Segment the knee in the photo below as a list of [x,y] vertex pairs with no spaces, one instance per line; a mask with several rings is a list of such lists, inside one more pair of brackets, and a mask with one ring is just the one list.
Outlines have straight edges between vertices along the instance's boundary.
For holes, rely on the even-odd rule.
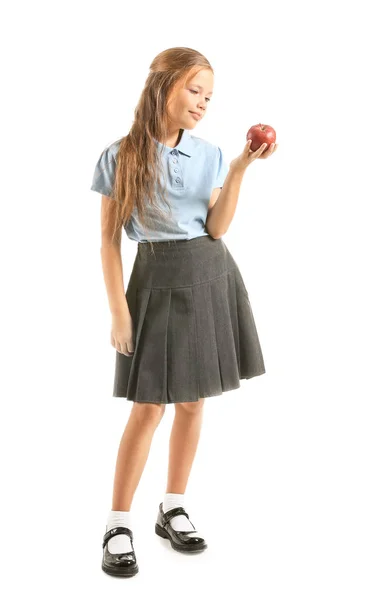
[[165,411],[165,404],[155,403],[145,403],[133,402],[132,412],[136,418],[142,422],[152,423],[156,425],[160,422]]
[[176,403],[175,405],[175,409],[176,413],[188,414],[192,415],[200,413],[202,409],[204,404],[205,398],[201,398],[197,400],[199,401],[191,402],[186,402]]

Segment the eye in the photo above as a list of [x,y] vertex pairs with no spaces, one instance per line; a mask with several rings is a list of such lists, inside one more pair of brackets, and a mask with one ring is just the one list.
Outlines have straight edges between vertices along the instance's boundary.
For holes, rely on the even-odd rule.
[[[198,91],[194,90],[189,90],[192,92],[196,94],[199,93]],[[211,99],[210,98],[206,98],[207,101],[209,102]]]

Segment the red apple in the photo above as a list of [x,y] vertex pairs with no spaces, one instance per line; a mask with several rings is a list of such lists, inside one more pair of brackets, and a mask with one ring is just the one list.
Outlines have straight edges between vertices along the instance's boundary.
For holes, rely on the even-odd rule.
[[276,132],[271,126],[260,123],[249,128],[246,139],[248,140],[251,139],[252,141],[250,146],[250,150],[255,151],[264,143],[268,144],[265,150],[268,150],[270,143],[275,143],[276,139]]

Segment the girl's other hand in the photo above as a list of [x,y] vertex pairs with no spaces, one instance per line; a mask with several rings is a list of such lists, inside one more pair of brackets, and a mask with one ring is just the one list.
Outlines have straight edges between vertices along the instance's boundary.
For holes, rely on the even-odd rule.
[[118,315],[113,315],[112,319],[111,338],[111,344],[117,351],[127,356],[132,356],[134,352],[133,323],[130,313],[128,311]]

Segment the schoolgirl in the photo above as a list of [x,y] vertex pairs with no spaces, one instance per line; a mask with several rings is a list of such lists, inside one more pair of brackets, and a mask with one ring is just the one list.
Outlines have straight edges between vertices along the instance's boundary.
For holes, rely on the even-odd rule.
[[[101,254],[104,277],[112,317],[111,342],[116,351],[113,395],[134,402],[121,440],[117,458],[112,502],[102,543],[102,568],[107,574],[128,577],[138,573],[130,513],[132,501],[146,462],[154,432],[168,403],[176,407],[171,435],[167,489],[157,509],[155,533],[170,541],[174,550],[191,553],[203,551],[208,545],[190,520],[184,504],[184,495],[199,439],[205,399],[240,387],[240,380],[265,374],[265,366],[247,290],[237,265],[222,238],[233,218],[245,169],[257,158],[269,158],[278,145],[262,146],[253,153],[247,145],[228,167],[220,147],[190,133],[205,115],[213,92],[213,68],[202,54],[190,48],[178,47],[165,50],[155,57],[135,112],[135,118],[129,133],[104,149],[96,165],[91,188],[102,195],[101,225],[102,231]],[[125,292],[120,249],[122,228],[137,245],[137,252],[129,282]]]

